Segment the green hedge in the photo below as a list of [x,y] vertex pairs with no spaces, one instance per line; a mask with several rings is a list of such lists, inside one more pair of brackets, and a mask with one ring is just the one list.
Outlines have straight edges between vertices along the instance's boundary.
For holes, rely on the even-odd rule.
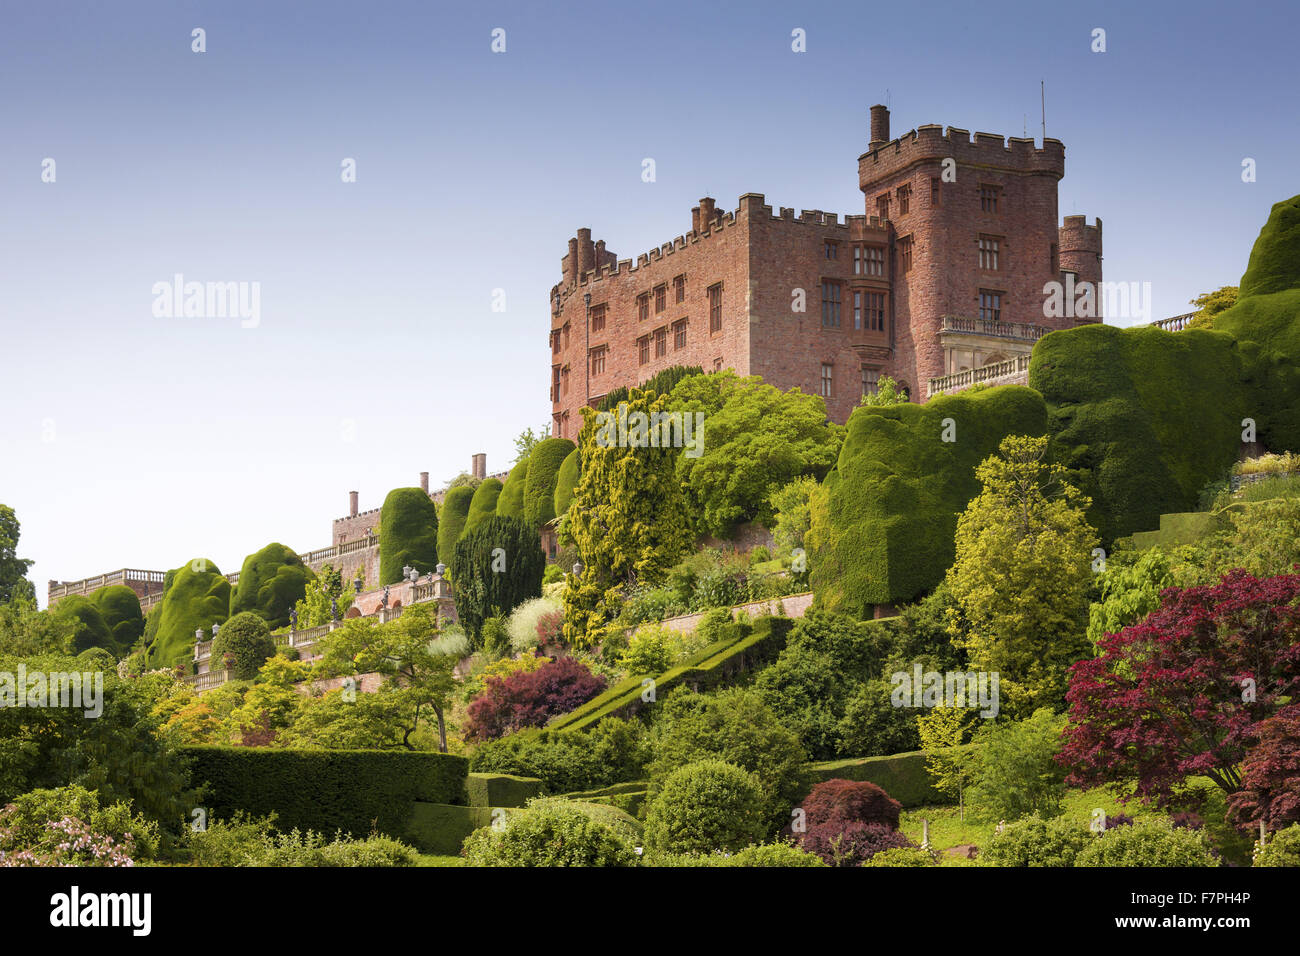
[[474,491],[464,528],[462,532],[462,536],[469,534],[481,523],[496,514],[497,503],[503,486],[500,480],[495,478],[487,478],[479,484]]
[[101,648],[108,651],[115,657],[122,657],[127,649],[119,644],[104,616],[91,598],[81,595],[71,595],[62,599],[52,611],[54,616],[71,623],[72,627],[71,639],[74,655],[94,648]]
[[[809,765],[810,774],[819,782],[834,779],[872,782],[879,786],[906,808],[956,803],[953,799],[934,788],[931,775],[926,770],[924,753],[919,751],[891,755],[820,762]],[[966,744],[960,749],[969,749],[976,745]]]
[[433,572],[438,562],[438,525],[437,510],[431,498],[418,487],[394,489],[387,495],[381,511],[379,541],[380,559],[379,586],[390,585],[402,580],[404,566],[413,566],[423,573]]
[[230,616],[249,611],[259,615],[272,630],[287,626],[296,603],[304,598],[307,584],[315,579],[315,573],[306,566],[296,552],[281,543],[273,542],[257,552],[246,557],[242,565],[237,584],[231,594]]
[[615,784],[602,788],[565,794],[566,799],[600,805],[610,806],[629,814],[633,817],[640,819],[648,797],[648,782],[643,780]]
[[537,778],[500,773],[485,773],[473,772],[468,774],[467,783],[468,800],[471,807],[522,807],[526,805],[528,798],[543,795],[543,781]]
[[[980,489],[974,470],[1008,434],[1043,435],[1047,427],[1047,411],[1041,396],[1027,387],[1010,385],[951,396],[938,396],[923,405],[911,404],[857,408],[852,412],[839,458],[814,501],[811,530],[805,540],[813,588],[820,608],[871,618],[875,605],[908,602],[936,586],[955,558],[954,538],[958,516]],[[946,429],[954,440],[944,441]]]
[[458,857],[465,839],[475,830],[492,824],[492,813],[494,808],[483,806],[461,806],[418,801],[413,804],[406,826],[404,840],[424,853]]
[[231,586],[213,561],[197,558],[170,573],[170,585],[165,585],[164,597],[157,609],[158,619],[157,631],[148,653],[149,667],[169,667],[175,664],[192,661],[196,630],[202,629],[210,639],[212,625],[224,623],[229,617]]
[[95,591],[88,597],[99,611],[112,634],[115,644],[124,652],[130,649],[144,633],[145,622],[138,596],[134,590],[125,585],[112,585]]
[[1171,514],[1161,514],[1159,521],[1159,530],[1133,533],[1128,539],[1134,549],[1143,550],[1153,547],[1168,549],[1182,545],[1194,545],[1208,537],[1228,529],[1231,524],[1226,515],[1207,512],[1184,512]]
[[524,494],[529,467],[529,460],[525,459],[514,466],[508,474],[497,501],[496,515],[500,517],[509,517],[523,519],[524,513]]
[[659,675],[633,675],[580,707],[555,719],[548,729],[568,732],[588,729],[603,718],[614,716],[625,717],[637,713],[646,704],[641,698],[645,688],[642,682],[648,678],[654,679],[656,699],[678,685],[689,686],[702,691],[731,682],[740,674],[753,671],[775,659],[783,647],[794,622],[788,618],[769,616],[756,619],[750,630],[735,628],[729,636],[705,648],[688,658],[681,664]]
[[576,448],[563,460],[557,476],[553,502],[555,516],[561,516],[567,513],[580,478],[580,451]]
[[527,474],[524,485],[523,506],[523,518],[534,527],[540,528],[556,517],[555,502],[558,475],[563,464],[571,454],[576,452],[576,447],[571,440],[563,438],[547,438],[538,443],[531,453]]
[[476,493],[472,487],[460,486],[449,490],[444,498],[439,516],[437,540],[437,553],[441,562],[452,568],[455,544],[462,536],[467,525],[469,512]]
[[1120,328],[1098,324],[1048,334],[1036,344],[1029,371],[1029,384],[1041,392],[1047,404],[1055,458],[1069,470],[1078,486],[1094,500],[1089,516],[1106,547],[1119,536],[1157,528],[1161,514],[1192,511],[1206,483],[1222,478],[1239,455],[1243,418],[1250,413],[1246,373],[1236,341],[1225,332],[1191,329],[1174,333],[1151,327]]
[[192,784],[205,786],[204,803],[214,817],[227,818],[240,809],[254,816],[276,813],[278,829],[310,829],[332,835],[337,829],[363,838],[374,828],[398,839],[406,839],[416,801],[462,805],[466,802],[467,758],[439,753],[400,751],[324,751],[215,746],[182,747],[182,754],[192,759]]

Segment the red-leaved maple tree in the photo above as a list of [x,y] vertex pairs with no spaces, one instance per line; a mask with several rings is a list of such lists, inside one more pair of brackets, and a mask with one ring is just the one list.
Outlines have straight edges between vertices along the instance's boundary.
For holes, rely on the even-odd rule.
[[1070,769],[1069,784],[1083,786],[1132,781],[1138,796],[1168,806],[1177,786],[1190,776],[1205,775],[1230,794],[1242,789],[1242,761],[1259,740],[1260,726],[1300,689],[1300,574],[1258,579],[1239,569],[1227,573],[1217,585],[1163,591],[1160,607],[1140,622],[1098,641],[1099,656],[1072,665],[1068,693],[1069,719],[1059,760]]
[[1300,702],[1288,704],[1259,725],[1259,742],[1246,757],[1242,765],[1242,788],[1229,797],[1229,818],[1242,826],[1257,825],[1262,819],[1268,829],[1275,831],[1300,821]]

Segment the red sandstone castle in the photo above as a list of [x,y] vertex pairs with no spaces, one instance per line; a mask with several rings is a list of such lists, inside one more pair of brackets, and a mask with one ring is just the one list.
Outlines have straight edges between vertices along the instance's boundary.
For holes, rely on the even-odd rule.
[[730,368],[783,389],[795,387],[824,397],[830,417],[841,423],[883,374],[895,378],[915,401],[982,381],[1023,381],[1033,343],[1048,331],[1100,320],[1099,307],[1091,318],[1044,318],[1045,283],[1101,283],[1102,222],[1088,227],[1084,216],[1070,216],[1058,227],[1057,184],[1064,174],[1064,146],[1056,139],[1015,138],[926,124],[891,141],[887,108],[872,106],[868,149],[857,161],[866,214],[858,217],[782,208],[776,214],[760,194],[746,193],[733,213],[719,212],[709,197],[692,210],[692,231],[632,260],[620,260],[584,228],[571,238],[561,263],[564,280],[551,290],[551,391],[554,435],[575,438],[582,424],[580,410],[618,386],[634,386],[671,365],[698,365],[709,371]]

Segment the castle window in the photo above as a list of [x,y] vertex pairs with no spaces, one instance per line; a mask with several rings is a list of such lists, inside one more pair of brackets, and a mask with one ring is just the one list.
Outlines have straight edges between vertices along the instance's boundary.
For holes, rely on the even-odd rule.
[[864,263],[863,274],[868,276],[883,277],[885,272],[885,252],[883,247],[877,246],[865,246],[864,251]]
[[854,329],[859,331],[862,327],[862,304],[863,294],[860,290],[853,293],[853,305]]
[[682,319],[673,324],[674,338],[674,349],[679,350],[686,347],[687,339],[687,319]]
[[833,365],[824,363],[821,366],[821,395],[824,397],[831,397],[833,386]]
[[981,289],[979,293],[979,299],[980,305],[979,314],[980,320],[993,321],[1000,321],[1001,303],[1001,291]]
[[562,368],[561,375],[561,395],[568,395],[570,390],[570,367],[566,365]]
[[650,347],[651,337],[648,335],[640,337],[637,341],[638,347],[638,359],[640,365],[645,365],[649,363],[650,357]]
[[593,377],[604,373],[605,369],[607,350],[607,346],[601,346],[590,351],[590,370]]
[[911,186],[909,184],[897,188],[897,196],[899,207],[899,216],[908,214],[910,207]]
[[684,274],[675,277],[673,281],[674,289],[674,295],[675,303],[682,303],[685,299],[685,277]]
[[591,332],[599,332],[605,330],[606,318],[606,306],[604,304],[592,307],[591,314]]
[[941,205],[942,185],[942,181],[940,177],[932,177],[930,181],[930,206],[935,209]]
[[713,364],[713,369],[716,373],[716,371],[721,371],[723,367],[723,359],[720,357],[714,359]]
[[831,241],[826,241],[824,244],[824,255],[827,260],[832,260],[837,259],[838,247],[838,243]]
[[880,375],[879,369],[874,369],[863,365],[861,369],[862,395],[874,394],[877,392]]
[[708,288],[710,332],[715,333],[722,330],[722,284],[718,283]]
[[863,266],[863,255],[864,251],[863,247],[859,245],[855,245],[853,251],[853,275],[861,275]]
[[982,184],[979,189],[981,205],[981,211],[985,213],[996,214],[998,210],[999,197],[1001,190],[998,186]]
[[822,319],[822,328],[840,328],[840,309],[842,298],[842,287],[839,282],[829,281],[823,281],[821,289],[822,297],[821,301]]
[[654,334],[655,344],[655,358],[661,358],[667,356],[667,350],[668,329],[666,326],[656,330]]
[[649,312],[650,298],[649,293],[642,293],[636,298],[637,307],[638,321],[645,321],[649,316]]
[[866,299],[867,327],[873,331],[884,331],[884,311],[885,297],[883,293],[866,293]]
[[562,329],[563,342],[563,346],[566,350],[569,346],[570,336],[570,328],[569,323],[566,322]]
[[995,271],[999,269],[1000,240],[995,237],[981,235],[978,243],[979,255],[979,267],[984,270]]
[[551,331],[552,348],[553,354],[558,354],[561,350],[561,333],[559,329]]
[[887,192],[877,198],[877,211],[878,217],[882,220],[887,220],[889,217],[889,196]]
[[667,289],[666,285],[660,285],[654,289],[654,309],[656,314],[663,312],[666,308],[667,294]]
[[553,402],[558,402],[561,395],[561,366],[553,366],[552,375],[551,398]]
[[900,238],[898,242],[898,249],[901,268],[902,272],[906,273],[912,268],[913,238],[911,235]]

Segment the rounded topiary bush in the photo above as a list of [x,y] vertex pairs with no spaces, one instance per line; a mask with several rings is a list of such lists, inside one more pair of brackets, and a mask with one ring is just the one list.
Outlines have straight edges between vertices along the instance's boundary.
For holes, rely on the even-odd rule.
[[501,517],[524,519],[524,495],[530,460],[526,459],[516,464],[509,472],[497,501],[496,514]]
[[1300,867],[1300,824],[1294,824],[1272,835],[1270,841],[1256,851],[1253,863],[1255,867]]
[[[1088,846],[1093,838],[1088,830],[1063,818],[1044,820],[1037,815],[1032,815],[1006,825],[1000,833],[995,833],[988,847],[986,858],[991,865],[1017,867],[1074,867],[1078,855]],[[1123,827],[1112,832],[1121,833],[1129,831],[1132,827]]]
[[544,866],[636,866],[637,856],[632,841],[613,827],[594,819],[581,809],[556,801],[546,801],[509,813],[497,824],[476,830],[465,841],[461,852],[471,866],[539,867]]
[[838,867],[859,866],[879,853],[894,849],[910,849],[915,847],[911,840],[897,830],[883,824],[855,822],[839,823],[832,822],[810,827],[802,837],[800,843],[802,848],[817,855],[830,866]]
[[547,438],[538,443],[531,453],[524,489],[524,519],[533,526],[539,528],[556,517],[555,502],[558,475],[563,463],[577,449],[571,440],[563,438]]
[[580,469],[579,452],[576,447],[562,462],[557,475],[553,499],[554,515],[563,516],[568,510],[570,505],[580,477]]
[[767,835],[766,806],[752,775],[729,763],[717,760],[702,760],[682,767],[668,775],[651,803],[646,817],[645,838],[647,849],[665,853],[709,853],[717,850],[736,851],[761,840]]
[[224,622],[229,617],[231,586],[215,563],[207,559],[197,558],[168,574],[161,603],[150,615],[157,614],[157,633],[149,648],[147,664],[149,668],[166,667],[192,660],[196,629],[208,634],[212,625]]
[[281,543],[273,542],[258,551],[246,557],[241,568],[237,584],[232,591],[230,613],[234,615],[252,611],[262,617],[271,628],[285,627],[290,623],[290,613],[306,593],[307,584],[315,579],[315,573],[306,566],[296,552]]
[[1219,861],[1212,850],[1203,831],[1173,827],[1167,820],[1155,819],[1138,822],[1120,828],[1109,828],[1090,841],[1077,855],[1074,865],[1080,867],[1183,867],[1211,867],[1219,865]]
[[419,488],[399,488],[389,492],[382,507],[380,522],[379,545],[380,555],[379,586],[390,585],[402,580],[404,567],[412,566],[422,573],[433,572],[439,560],[437,508],[427,494]]
[[233,679],[253,679],[266,660],[275,655],[275,645],[266,622],[257,613],[243,612],[231,618],[221,626],[212,644],[210,669],[216,672],[224,668],[224,655],[230,653],[234,655],[232,674]]
[[462,537],[471,532],[482,522],[495,515],[498,501],[503,486],[500,480],[495,478],[487,478],[475,488],[462,533]]
[[100,611],[90,599],[81,595],[72,595],[62,599],[53,610],[53,615],[69,624],[71,629],[70,638],[73,653],[78,654],[92,648],[102,648],[117,656],[122,653],[109,626]]
[[455,544],[461,538],[466,527],[470,508],[476,491],[469,486],[460,486],[449,490],[444,498],[439,516],[438,535],[438,555],[441,561],[449,567],[454,568],[453,560]]
[[126,585],[113,585],[96,591],[89,597],[103,617],[120,652],[128,651],[144,633],[145,621],[136,592]]

